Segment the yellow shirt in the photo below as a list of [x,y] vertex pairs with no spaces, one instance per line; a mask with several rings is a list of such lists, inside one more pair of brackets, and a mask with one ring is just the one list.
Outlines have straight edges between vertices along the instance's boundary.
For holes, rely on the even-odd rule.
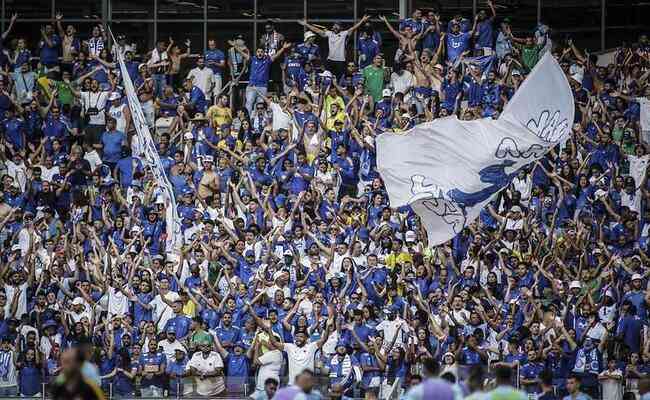
[[403,264],[406,262],[414,263],[412,257],[408,252],[402,252],[398,254],[394,253],[389,254],[385,259],[385,264],[389,269],[393,270],[397,264]]
[[339,108],[339,112],[343,112],[345,109],[345,104],[342,97],[338,96],[333,97],[329,95],[327,95],[324,100],[323,107],[326,116],[329,116],[330,114],[332,104],[337,104]]
[[231,124],[232,120],[232,110],[228,107],[223,107],[216,105],[209,108],[205,116],[212,121],[214,127],[219,127],[224,124]]
[[[223,149],[228,147],[228,145],[225,139],[220,139],[217,144],[217,146],[219,149]],[[237,139],[235,142],[235,147],[234,151],[241,151],[243,148],[243,143],[239,140]]]
[[196,316],[196,304],[191,300],[189,300],[183,307],[182,311],[184,315],[188,316],[188,317],[192,318]]
[[325,122],[325,128],[328,130],[334,130],[334,128],[335,122],[339,121],[345,123],[345,119],[346,117],[345,113],[341,112],[340,112],[333,116],[332,116],[328,114],[327,118]]
[[47,76],[43,76],[39,78],[38,77],[37,82],[42,89],[46,94],[48,99],[51,98],[51,86],[53,83]]

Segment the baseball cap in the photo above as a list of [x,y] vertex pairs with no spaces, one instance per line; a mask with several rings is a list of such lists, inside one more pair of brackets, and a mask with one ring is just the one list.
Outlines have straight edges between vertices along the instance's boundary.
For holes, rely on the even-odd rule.
[[571,289],[575,288],[580,289],[581,287],[581,283],[578,281],[572,281],[569,286],[569,289]]
[[632,275],[631,279],[632,281],[637,280],[642,280],[642,276],[640,274],[636,273]]
[[405,241],[408,242],[416,242],[417,240],[417,234],[413,231],[407,231],[405,234]]
[[392,95],[392,93],[390,89],[386,88],[387,89],[383,89],[382,94],[383,97],[391,97]]

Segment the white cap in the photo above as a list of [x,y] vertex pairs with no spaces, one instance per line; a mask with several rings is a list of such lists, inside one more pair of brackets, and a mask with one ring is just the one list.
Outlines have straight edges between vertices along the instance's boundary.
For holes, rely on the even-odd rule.
[[578,288],[576,289],[581,289],[581,283],[578,281],[572,281],[569,286],[569,289]]
[[12,252],[15,251],[20,251],[21,249],[20,245],[16,244],[12,246],[11,250]]
[[522,212],[522,210],[520,206],[513,206],[511,209],[512,212]]
[[632,281],[637,280],[642,280],[642,276],[640,274],[636,273],[634,274],[633,274],[631,279]]
[[122,97],[120,93],[118,92],[112,92],[109,96],[108,100],[111,101],[120,99]]
[[387,89],[383,89],[382,94],[383,97],[388,97],[392,96],[392,91],[390,89],[386,88]]
[[407,231],[405,234],[405,241],[408,242],[416,242],[417,240],[417,234],[413,231]]
[[84,300],[80,297],[75,297],[72,302],[72,305],[80,305],[84,304]]
[[316,36],[316,34],[310,31],[308,31],[304,33],[304,39],[305,41],[308,40],[308,39]]
[[189,131],[184,134],[184,139],[189,140],[194,138],[193,133],[190,131]]

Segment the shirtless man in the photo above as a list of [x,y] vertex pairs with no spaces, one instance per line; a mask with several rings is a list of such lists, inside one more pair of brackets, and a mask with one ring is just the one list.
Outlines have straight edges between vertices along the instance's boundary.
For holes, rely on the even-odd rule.
[[439,92],[442,81],[442,66],[437,62],[441,57],[445,34],[443,34],[438,49],[432,59],[430,51],[426,49],[418,56],[417,51],[411,51],[406,60],[413,60],[414,70],[414,74],[416,81],[416,85],[413,92],[416,106],[418,108],[418,112],[422,112],[421,107],[424,107],[423,99],[431,98],[433,92],[432,89]]
[[198,197],[203,200],[209,197],[214,195],[219,192],[220,186],[219,181],[219,177],[214,170],[213,165],[213,156],[203,156],[203,171],[200,172],[201,176],[199,181],[198,190]]
[[154,82],[150,75],[150,73],[146,64],[141,64],[138,69],[138,70],[143,81],[141,85],[136,89],[143,110],[144,116],[149,127],[149,128],[153,128],[155,123],[155,110],[153,101],[154,95]]

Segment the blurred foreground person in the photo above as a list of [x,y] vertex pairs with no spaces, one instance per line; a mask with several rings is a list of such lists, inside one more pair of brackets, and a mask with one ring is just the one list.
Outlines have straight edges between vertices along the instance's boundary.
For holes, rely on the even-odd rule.
[[82,352],[75,348],[73,348],[64,352],[61,356],[61,374],[53,381],[51,389],[51,395],[53,399],[70,400],[75,400],[79,399],[88,400],[102,400],[106,398],[98,386],[84,378],[81,372],[81,368],[84,362],[84,357]]

